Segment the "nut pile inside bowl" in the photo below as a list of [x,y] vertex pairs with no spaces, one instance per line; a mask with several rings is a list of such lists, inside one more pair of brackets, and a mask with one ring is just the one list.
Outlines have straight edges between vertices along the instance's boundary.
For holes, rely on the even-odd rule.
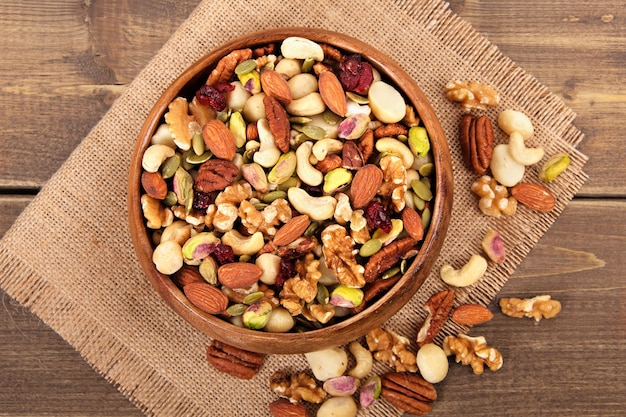
[[243,327],[273,332],[305,331],[330,325],[363,310],[398,281],[417,253],[429,225],[434,194],[434,171],[428,133],[400,90],[361,55],[299,37],[292,37],[251,49],[235,49],[220,59],[193,95],[175,97],[142,157],[141,204],[145,222],[154,243],[153,261],[158,271],[169,276],[197,308]]

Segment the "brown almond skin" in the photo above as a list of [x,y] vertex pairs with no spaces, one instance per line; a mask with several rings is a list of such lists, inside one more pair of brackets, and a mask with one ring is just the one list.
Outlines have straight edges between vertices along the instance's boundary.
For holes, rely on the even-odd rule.
[[229,301],[226,295],[217,288],[207,283],[192,283],[186,285],[183,290],[189,301],[201,310],[211,314],[219,314],[226,310]]
[[275,246],[283,246],[293,242],[303,234],[310,224],[310,219],[308,215],[300,215],[293,218],[284,225],[276,232],[273,242]]
[[289,401],[285,399],[279,399],[269,404],[270,411],[274,417],[310,417],[310,414],[304,405],[299,403],[294,404]]
[[356,173],[352,181],[351,190],[351,197],[353,208],[358,209],[365,207],[374,197],[382,184],[383,178],[383,173],[381,169],[372,164],[368,164],[359,169]]
[[319,90],[322,99],[328,108],[334,113],[343,117],[347,111],[347,104],[345,92],[337,76],[331,71],[323,71],[319,76],[318,80]]
[[233,159],[236,152],[235,140],[228,128],[221,120],[215,119],[206,123],[203,128],[202,134],[205,144],[210,151],[218,158],[230,161]]
[[265,70],[261,72],[260,80],[263,91],[268,95],[273,97],[283,104],[289,104],[292,100],[291,91],[287,82],[279,72],[272,70]]
[[193,267],[188,265],[184,265],[181,269],[171,276],[172,281],[181,288],[183,288],[189,284],[196,283],[207,283],[202,277],[197,267]]
[[167,194],[168,190],[166,181],[163,178],[160,172],[150,172],[144,171],[141,176],[141,182],[142,186],[146,192],[149,196],[155,199],[161,200],[165,198]]
[[225,264],[218,268],[218,279],[221,284],[229,288],[235,289],[238,288],[247,288],[258,281],[261,276],[263,271],[256,264],[241,262],[235,262],[231,263]]
[[485,323],[489,321],[493,318],[493,314],[484,306],[476,304],[465,304],[456,308],[452,313],[451,317],[453,321],[459,324],[471,326]]
[[554,209],[556,202],[554,195],[545,187],[539,184],[533,183],[520,183],[511,188],[511,194],[517,201],[533,209],[544,212],[548,212]]
[[402,213],[402,219],[404,228],[408,235],[416,241],[420,241],[424,235],[424,229],[421,217],[415,210],[409,207],[405,207]]

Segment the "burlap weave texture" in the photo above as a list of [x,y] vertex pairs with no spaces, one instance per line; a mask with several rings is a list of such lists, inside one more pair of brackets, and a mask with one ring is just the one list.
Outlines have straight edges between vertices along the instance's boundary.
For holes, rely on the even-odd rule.
[[[306,369],[303,356],[271,356],[258,376],[250,381],[237,380],[210,369],[203,356],[209,340],[171,312],[153,291],[135,259],[126,221],[126,186],[131,153],[138,132],[153,103],[177,75],[198,58],[229,39],[264,28],[290,26],[318,27],[338,31],[369,43],[396,61],[416,80],[436,110],[449,141],[453,162],[455,190],[453,214],[449,234],[431,276],[413,300],[387,323],[388,327],[412,338],[419,324],[420,305],[434,292],[444,287],[436,272],[444,262],[458,266],[480,249],[480,241],[487,228],[499,229],[510,249],[507,263],[493,270],[478,286],[456,292],[458,300],[488,304],[529,251],[551,225],[587,178],[582,170],[586,157],[575,148],[584,135],[572,124],[575,116],[559,99],[456,16],[440,0],[406,1],[361,0],[357,9],[354,3],[344,0],[308,2],[287,1],[281,2],[204,0],[138,76],[53,177],[0,242],[0,284],[6,292],[33,311],[81,353],[90,364],[148,415],[161,416],[269,416],[267,404],[275,398],[266,381],[276,369]],[[534,138],[550,154],[562,151],[572,155],[572,167],[550,187],[557,197],[557,209],[545,215],[523,208],[511,219],[495,219],[482,216],[469,189],[475,178],[463,165],[457,139],[457,125],[462,113],[461,107],[444,99],[443,87],[451,79],[476,79],[494,85],[501,94],[501,106],[486,112],[492,119],[504,108],[520,109],[532,118],[536,131]],[[382,401],[361,415],[394,416],[402,414]],[[536,168],[527,170],[528,181],[537,181]],[[443,333],[453,333],[464,329],[449,327]],[[33,242],[42,249],[33,252]]]

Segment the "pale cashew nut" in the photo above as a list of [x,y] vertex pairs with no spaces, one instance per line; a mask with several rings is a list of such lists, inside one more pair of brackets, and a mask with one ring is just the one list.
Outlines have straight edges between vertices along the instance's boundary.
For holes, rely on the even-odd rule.
[[375,145],[377,150],[382,153],[387,153],[395,155],[402,159],[403,165],[407,170],[412,167],[414,160],[414,156],[409,147],[400,141],[394,138],[389,137],[379,138]]
[[301,144],[296,150],[296,160],[297,158],[296,172],[299,178],[305,183],[312,186],[320,185],[323,181],[323,174],[311,165],[309,159],[312,153],[313,144],[310,140]]
[[318,92],[313,92],[299,99],[293,100],[288,104],[286,106],[286,110],[290,115],[297,116],[312,116],[323,113],[326,108],[326,106],[321,96]]
[[304,189],[293,187],[288,189],[287,194],[288,199],[291,204],[299,213],[308,215],[313,221],[322,221],[332,218],[334,214],[337,201],[333,196],[326,196],[316,197],[310,196]]
[[348,348],[350,352],[356,360],[356,365],[348,371],[348,375],[356,378],[361,379],[365,378],[371,372],[373,365],[373,357],[371,352],[360,344],[358,341],[354,341],[349,344]]
[[324,61],[324,52],[320,45],[309,39],[301,37],[293,36],[285,38],[281,45],[281,53],[285,58],[298,59],[312,59],[318,61]]
[[181,269],[183,265],[182,247],[174,239],[160,243],[154,250],[152,260],[157,270],[163,274],[170,275]]
[[472,255],[469,261],[460,269],[456,270],[450,265],[443,265],[440,270],[440,275],[443,281],[452,286],[457,287],[463,287],[471,285],[478,281],[485,274],[488,264],[484,257],[477,255]]
[[142,159],[142,166],[145,171],[154,173],[158,171],[162,163],[168,158],[174,156],[175,150],[169,146],[162,144],[155,144],[148,147],[144,153]]
[[312,153],[318,161],[322,160],[329,154],[337,154],[341,152],[343,148],[343,142],[339,140],[335,139],[328,138],[324,138],[315,142],[312,147]]
[[169,126],[165,123],[162,123],[157,129],[153,135],[151,139],[151,145],[159,144],[168,146],[175,150],[176,146],[174,139],[171,133]]
[[274,137],[269,127],[269,123],[267,119],[263,118],[258,121],[257,125],[260,144],[259,150],[253,155],[253,161],[266,168],[270,168],[274,166],[282,154],[280,150],[276,145]]
[[520,164],[527,166],[538,163],[544,157],[544,150],[542,147],[528,148],[525,145],[523,136],[518,132],[511,132],[509,139],[509,146],[508,148],[511,158]]
[[222,243],[226,245],[231,246],[235,255],[254,255],[265,245],[262,232],[256,232],[249,236],[245,236],[235,230],[229,230],[221,238]]
[[531,121],[528,116],[521,112],[510,109],[506,109],[498,114],[498,126],[506,133],[510,135],[514,132],[518,132],[524,139],[528,139],[533,135],[534,129]]

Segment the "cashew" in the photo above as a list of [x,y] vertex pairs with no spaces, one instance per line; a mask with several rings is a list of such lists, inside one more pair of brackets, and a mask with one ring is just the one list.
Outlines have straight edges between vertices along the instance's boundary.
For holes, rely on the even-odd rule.
[[509,144],[500,144],[494,147],[490,167],[493,176],[499,184],[508,187],[512,187],[521,181],[525,173],[525,166],[517,162],[511,157],[511,153],[509,150]]
[[335,198],[331,196],[313,197],[309,195],[306,191],[300,188],[292,187],[287,192],[289,201],[296,210],[302,214],[307,214],[313,221],[320,221],[329,219],[333,216],[337,202]]
[[527,166],[537,163],[544,157],[544,150],[542,147],[528,148],[525,145],[523,136],[518,132],[511,132],[509,139],[509,146],[508,148],[511,158],[520,164]]
[[157,270],[163,274],[168,275],[175,273],[182,268],[183,264],[182,247],[176,241],[171,240],[160,243],[153,252],[152,260]]
[[263,272],[259,280],[263,283],[270,285],[274,285],[277,276],[280,270],[280,263],[281,259],[280,256],[270,253],[263,253],[257,257],[255,262],[257,266],[259,266]]
[[531,121],[528,116],[521,112],[510,109],[506,109],[498,114],[498,126],[506,133],[510,135],[514,132],[518,132],[525,139],[530,138],[533,134],[534,129]]
[[340,347],[336,347],[305,353],[305,357],[315,377],[320,381],[325,381],[329,379],[343,375],[346,370],[348,363],[348,359],[346,351]]
[[312,186],[320,185],[323,181],[323,174],[312,166],[309,160],[312,152],[313,143],[310,140],[301,144],[296,150],[297,165],[296,166],[296,172],[299,178],[305,183]]
[[153,135],[151,139],[151,144],[154,145],[158,144],[167,145],[173,149],[177,148],[175,143],[169,127],[166,123],[162,123],[157,129]]
[[253,161],[266,168],[270,168],[273,167],[281,156],[281,151],[276,145],[273,135],[269,128],[269,123],[265,118],[258,120],[257,125],[260,144],[260,148],[253,156]]
[[150,172],[157,172],[164,161],[168,158],[174,156],[175,150],[169,146],[162,144],[155,144],[148,147],[144,153],[142,159],[142,166],[145,171]]
[[378,139],[375,146],[377,150],[382,153],[387,153],[395,155],[402,159],[404,167],[409,170],[413,164],[414,160],[414,156],[409,147],[395,138],[387,137]]
[[223,244],[231,246],[235,255],[254,255],[265,245],[262,232],[256,232],[249,236],[245,236],[235,230],[229,230],[222,236],[221,240]]
[[312,148],[312,153],[318,161],[322,160],[329,154],[336,154],[341,152],[343,148],[343,142],[339,140],[335,139],[326,138],[316,141]]
[[348,371],[348,375],[352,376],[359,379],[363,379],[371,372],[373,364],[373,358],[372,354],[369,350],[365,348],[357,341],[354,341],[349,344],[348,348],[351,353],[354,357],[356,361],[356,365]]
[[291,101],[286,107],[286,111],[293,116],[312,116],[323,113],[326,108],[326,106],[321,96],[318,92],[313,92],[301,98]]
[[460,270],[456,270],[450,265],[443,265],[440,270],[440,274],[443,281],[450,285],[457,287],[463,287],[471,285],[478,281],[484,274],[487,268],[487,261],[481,255],[473,255],[470,259]]
[[284,58],[299,59],[313,59],[317,61],[323,61],[324,57],[324,52],[319,44],[306,38],[294,36],[284,39],[281,45],[281,52]]
[[378,81],[372,83],[368,91],[369,104],[375,117],[383,123],[395,123],[401,121],[404,117],[406,113],[406,103],[400,92],[390,85],[382,81]]
[[318,82],[316,76],[310,73],[301,73],[295,75],[288,80],[288,85],[290,89],[292,97],[292,100],[296,100],[306,96],[311,93],[318,91]]

